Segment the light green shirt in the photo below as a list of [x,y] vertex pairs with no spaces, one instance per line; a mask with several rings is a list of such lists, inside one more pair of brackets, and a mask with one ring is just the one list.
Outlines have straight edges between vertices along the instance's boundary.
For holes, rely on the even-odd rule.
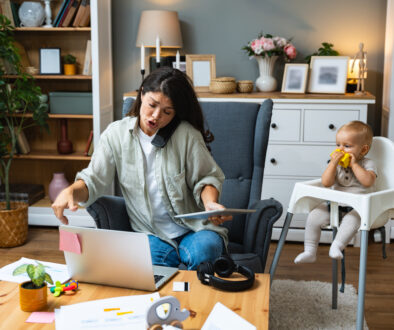
[[[194,231],[211,230],[220,234],[227,247],[227,228],[213,225],[209,220],[192,219],[175,219],[174,215],[202,211],[204,207],[201,198],[201,191],[205,185],[213,185],[220,193],[224,179],[224,174],[212,157],[207,148],[200,132],[187,122],[182,121],[177,128],[167,143],[163,148],[157,148],[155,163],[155,175],[162,200],[172,220],[178,224]],[[116,170],[132,228],[136,231],[153,234],[175,246],[177,245],[155,226],[146,184],[146,177],[144,171],[143,153],[138,138],[138,117],[125,117],[124,119],[111,123],[102,134],[88,167],[77,174],[76,180],[81,179],[85,182],[89,192],[89,199],[81,205],[86,207],[93,203],[97,198],[103,195],[107,187],[112,184]]]

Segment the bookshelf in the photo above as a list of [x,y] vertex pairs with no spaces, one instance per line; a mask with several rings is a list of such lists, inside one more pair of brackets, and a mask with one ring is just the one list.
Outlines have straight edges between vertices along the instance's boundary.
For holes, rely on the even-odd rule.
[[[15,38],[25,49],[31,66],[39,68],[39,54],[40,48],[61,48],[61,56],[72,53],[77,59],[77,75],[68,76],[64,75],[32,75],[44,94],[61,91],[74,92],[92,92],[93,114],[89,115],[63,114],[49,114],[48,124],[50,129],[49,133],[37,127],[29,127],[24,132],[30,145],[31,153],[16,156],[11,167],[10,182],[15,183],[28,183],[43,184],[45,191],[46,197],[33,205],[29,207],[29,224],[36,225],[52,225],[56,226],[60,224],[53,214],[48,196],[48,187],[53,177],[53,173],[64,172],[68,181],[73,183],[76,173],[88,165],[91,157],[83,155],[91,129],[94,133],[94,144],[97,145],[100,134],[113,119],[112,65],[111,16],[111,0],[90,0],[90,14],[91,20],[90,27],[62,27],[48,28],[36,27],[32,28],[20,27],[15,28]],[[60,121],[66,119],[68,127],[68,138],[73,144],[73,152],[69,154],[58,154],[57,149],[57,143],[60,137],[61,126]],[[77,212],[66,212],[72,225],[85,226],[94,226],[94,222],[84,208],[79,208]],[[92,44],[92,75],[82,75],[86,46],[88,39]],[[63,1],[51,2],[52,8],[53,21]],[[15,79],[16,75],[6,75],[10,79]]]

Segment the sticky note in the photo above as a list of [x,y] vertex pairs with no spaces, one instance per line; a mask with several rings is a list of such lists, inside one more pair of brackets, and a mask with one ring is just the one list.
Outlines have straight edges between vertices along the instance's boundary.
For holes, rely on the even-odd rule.
[[59,243],[59,250],[71,252],[78,254],[81,254],[81,246],[79,238],[77,234],[75,233],[70,232],[62,230],[59,231],[60,234]]
[[55,317],[55,313],[53,312],[35,312],[31,313],[27,320],[24,322],[33,323],[51,323],[54,321]]
[[173,291],[189,291],[189,283],[187,282],[175,282],[177,281],[173,282]]

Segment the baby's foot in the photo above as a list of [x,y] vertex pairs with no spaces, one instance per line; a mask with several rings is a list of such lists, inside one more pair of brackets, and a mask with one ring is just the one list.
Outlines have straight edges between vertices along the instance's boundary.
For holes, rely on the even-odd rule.
[[316,253],[313,253],[309,251],[304,251],[306,252],[301,253],[295,258],[294,262],[295,264],[302,263],[312,263],[316,261]]
[[343,259],[343,255],[342,252],[343,248],[340,244],[335,241],[334,241],[331,246],[329,252],[329,256],[334,259]]

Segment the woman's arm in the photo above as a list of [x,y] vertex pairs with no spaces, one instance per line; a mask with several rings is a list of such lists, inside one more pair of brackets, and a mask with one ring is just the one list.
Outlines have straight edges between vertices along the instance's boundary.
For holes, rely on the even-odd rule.
[[68,225],[68,219],[64,215],[64,210],[68,208],[72,211],[76,211],[78,208],[78,203],[87,201],[89,197],[89,193],[88,189],[83,180],[78,180],[68,187],[62,190],[55,200],[51,206],[54,212],[56,217],[64,224]]
[[[205,185],[202,190],[201,195],[201,199],[204,205],[206,211],[222,209],[226,208],[224,206],[218,203],[217,204],[219,193],[218,191],[214,186],[210,185]],[[209,219],[213,224],[218,225],[219,225],[226,221],[232,220],[232,216],[228,216],[220,216],[210,217]]]

